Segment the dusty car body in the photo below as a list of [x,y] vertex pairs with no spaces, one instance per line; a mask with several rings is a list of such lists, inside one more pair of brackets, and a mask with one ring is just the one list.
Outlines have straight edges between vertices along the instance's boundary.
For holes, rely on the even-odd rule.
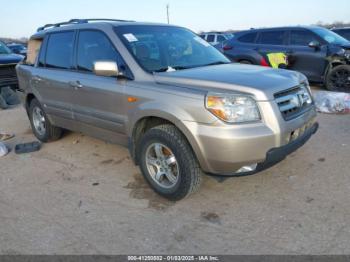
[[[316,112],[306,77],[300,73],[248,65],[232,64],[216,49],[187,29],[174,26],[123,21],[106,21],[74,20],[67,23],[52,25],[40,29],[29,41],[27,60],[17,67],[22,99],[37,138],[45,142],[61,138],[62,128],[86,133],[99,138],[127,146],[132,157],[153,189],[160,194],[172,200],[181,199],[198,189],[203,173],[231,176],[250,174],[264,169],[276,163],[301,146],[317,131]],[[69,50],[65,64],[53,55],[58,42],[62,54]],[[102,46],[104,51],[96,58]],[[93,49],[94,58],[89,58]],[[113,57],[113,61],[105,57]]]

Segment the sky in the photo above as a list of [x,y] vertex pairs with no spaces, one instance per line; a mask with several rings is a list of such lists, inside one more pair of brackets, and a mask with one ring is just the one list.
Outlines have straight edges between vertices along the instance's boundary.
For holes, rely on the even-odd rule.
[[166,4],[170,5],[170,23],[186,27],[196,32],[202,31],[235,29],[240,30],[255,27],[263,27],[293,25],[307,25],[314,24],[320,21],[327,23],[337,21],[350,22],[350,0],[228,0],[109,0],[11,0],[2,2],[0,21],[0,37],[28,37],[35,32],[38,27],[48,23],[62,22],[74,18],[109,18],[166,23]]

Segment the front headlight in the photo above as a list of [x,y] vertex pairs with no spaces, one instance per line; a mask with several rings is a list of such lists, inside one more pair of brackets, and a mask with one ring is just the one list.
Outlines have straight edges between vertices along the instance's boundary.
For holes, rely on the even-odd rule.
[[226,122],[231,123],[237,123],[257,121],[261,119],[258,107],[254,99],[250,96],[230,94],[212,93],[209,92],[206,97],[206,108],[213,114],[220,119]]
[[347,51],[345,54],[345,58],[348,60],[350,60],[350,51]]

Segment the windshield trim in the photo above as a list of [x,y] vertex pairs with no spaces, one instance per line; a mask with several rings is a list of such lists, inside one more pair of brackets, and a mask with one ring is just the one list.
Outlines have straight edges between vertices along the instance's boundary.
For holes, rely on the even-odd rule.
[[[135,25],[118,25],[113,28],[116,35],[137,64],[143,71],[151,75],[158,73],[163,73],[167,71],[161,72],[155,72],[158,70],[150,70],[143,66],[135,55],[132,51],[130,47],[131,46],[126,43],[127,39],[123,38],[123,32],[119,31],[120,28],[132,27]],[[143,27],[166,27],[172,29],[177,28],[175,29],[180,29],[188,31],[194,34],[194,36],[199,36],[191,30],[184,27],[171,25],[140,25]],[[182,68],[174,71],[185,70],[206,66],[207,65],[197,65],[195,66],[190,66],[186,68]],[[227,59],[228,64],[231,62],[224,56],[223,57]],[[221,52],[214,47],[212,46],[215,49],[221,54]],[[179,65],[180,66],[174,66],[175,68],[178,67],[183,67]],[[170,72],[174,70],[169,70],[168,72]],[[222,62],[226,62],[226,61],[219,61]],[[163,68],[158,68],[161,69]]]

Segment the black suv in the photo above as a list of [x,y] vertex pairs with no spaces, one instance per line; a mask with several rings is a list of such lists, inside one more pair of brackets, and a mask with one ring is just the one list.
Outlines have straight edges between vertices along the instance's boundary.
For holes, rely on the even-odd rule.
[[0,89],[5,86],[9,86],[13,88],[17,88],[18,84],[15,68],[15,67],[24,57],[24,56],[16,54],[13,53],[4,43],[0,41]]
[[259,65],[269,65],[266,60],[267,54],[274,53],[283,53],[287,55],[288,59],[288,69],[299,71],[305,75],[312,82],[324,83],[327,89],[334,91],[350,91],[350,42],[337,34],[325,28],[313,26],[307,26],[303,27],[287,27],[263,29],[254,29],[237,33],[234,38],[230,40],[224,45],[223,50],[224,54],[233,61],[236,62]]
[[332,31],[338,34],[344,38],[350,41],[350,27],[346,27],[348,28],[336,28],[332,29]]

